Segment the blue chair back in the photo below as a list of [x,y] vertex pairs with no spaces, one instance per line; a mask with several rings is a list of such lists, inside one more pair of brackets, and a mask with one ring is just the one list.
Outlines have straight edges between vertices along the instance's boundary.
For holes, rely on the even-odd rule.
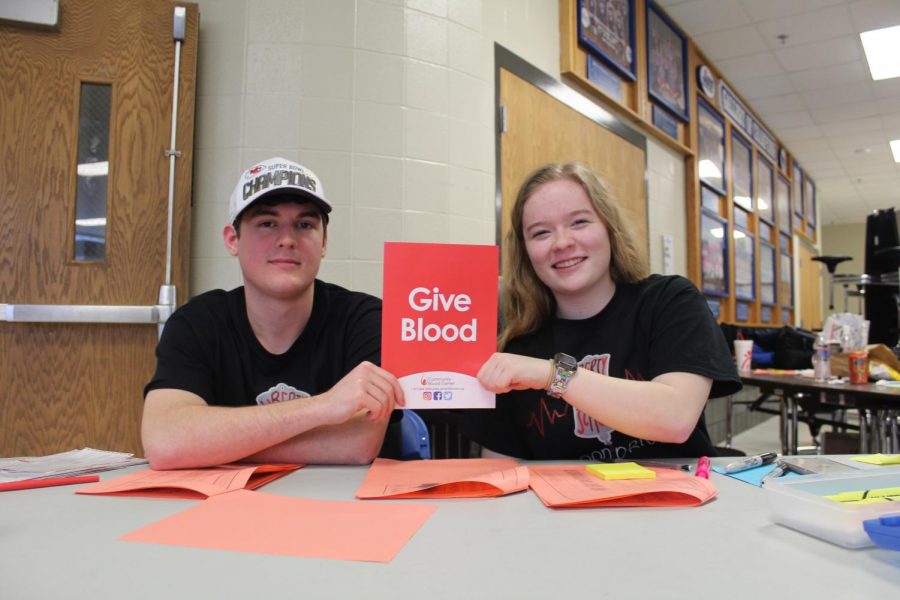
[[429,431],[425,423],[421,417],[411,409],[402,409],[403,417],[400,422],[400,447],[401,457],[403,460],[420,459],[431,459],[431,448]]

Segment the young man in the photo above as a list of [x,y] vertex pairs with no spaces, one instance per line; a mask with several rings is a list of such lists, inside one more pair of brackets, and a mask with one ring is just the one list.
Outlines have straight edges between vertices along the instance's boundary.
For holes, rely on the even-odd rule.
[[284,158],[271,158],[244,171],[230,199],[229,221],[223,232],[225,246],[239,260],[245,285],[230,291],[215,290],[197,296],[175,312],[165,326],[157,351],[157,371],[145,389],[142,438],[146,456],[154,469],[191,468],[235,461],[360,464],[371,462],[380,449],[391,410],[404,404],[397,378],[376,365],[380,362],[381,300],[315,279],[327,247],[327,225],[331,206],[315,173]]

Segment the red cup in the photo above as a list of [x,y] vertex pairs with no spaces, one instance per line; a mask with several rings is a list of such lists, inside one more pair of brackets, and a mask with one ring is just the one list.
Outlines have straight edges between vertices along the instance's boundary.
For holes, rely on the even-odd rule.
[[868,383],[868,357],[865,351],[849,352],[848,358],[849,362],[849,377],[850,383]]

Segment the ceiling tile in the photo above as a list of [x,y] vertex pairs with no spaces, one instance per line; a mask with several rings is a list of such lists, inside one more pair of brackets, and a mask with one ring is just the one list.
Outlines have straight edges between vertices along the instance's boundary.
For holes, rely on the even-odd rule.
[[861,132],[875,131],[879,131],[883,130],[882,118],[878,116],[873,116],[865,118],[852,120],[838,121],[822,124],[817,126],[827,137],[834,137]]
[[792,129],[814,125],[814,123],[808,111],[803,110],[788,113],[776,114],[764,117],[764,121],[768,127],[773,128],[776,136],[778,135],[778,131],[782,129]]
[[690,36],[695,38],[706,33],[722,30],[725,23],[732,28],[751,24],[748,14],[737,0],[694,0],[665,7],[667,13],[682,27],[691,32]]
[[773,51],[779,63],[786,71],[790,72],[817,67],[842,64],[859,58],[862,52],[861,43],[857,37],[848,35],[840,38],[798,46],[780,48]]
[[745,100],[752,101],[759,98],[784,95],[794,91],[794,87],[789,78],[784,73],[771,76],[741,81],[741,92],[740,93]]
[[810,112],[813,118],[816,123],[823,123],[840,120],[856,119],[878,115],[879,109],[874,101],[866,101],[853,104],[849,104],[811,109]]
[[694,40],[709,59],[717,62],[724,59],[768,51],[768,47],[755,27],[750,26],[740,28],[714,32],[696,37]]
[[778,132],[778,137],[785,143],[821,138],[823,133],[819,126],[813,125],[791,128],[780,128]]
[[850,15],[857,32],[861,32],[893,25],[900,25],[900,3],[896,0],[863,0],[849,3]]
[[[877,98],[890,98],[897,99],[900,95],[900,77],[877,81],[871,81],[871,85],[873,89],[874,96]],[[900,108],[900,103],[898,103],[898,108]]]
[[790,94],[788,95],[765,98],[759,98],[753,102],[753,108],[759,113],[766,116],[766,119],[771,115],[802,110],[806,108],[800,96],[796,94]]
[[840,4],[845,0],[741,0],[743,5],[754,21],[766,21],[818,9],[832,5]]
[[795,89],[799,91],[815,90],[838,85],[867,82],[871,81],[870,76],[861,59],[851,62],[801,70],[790,73],[788,77]]
[[780,74],[781,70],[773,54],[768,52],[721,60],[716,63],[718,68],[728,80],[736,85],[743,80],[750,80]]
[[[850,22],[848,8],[842,4],[820,10],[797,15],[759,23],[756,26],[762,37],[771,49],[806,45],[816,42],[826,41],[843,36],[849,36],[855,34]],[[783,44],[778,35],[787,35]]]
[[805,105],[811,109],[823,107],[867,101],[873,99],[873,93],[871,87],[868,83],[853,85],[847,85],[806,92],[802,92],[802,99]]

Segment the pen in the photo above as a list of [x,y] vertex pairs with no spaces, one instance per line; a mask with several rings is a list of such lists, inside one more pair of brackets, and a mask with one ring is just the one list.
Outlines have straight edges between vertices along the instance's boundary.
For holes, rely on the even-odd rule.
[[699,458],[696,472],[694,476],[701,477],[707,479],[709,478],[710,458],[705,456]]
[[56,486],[98,482],[100,476],[94,475],[57,478],[33,479],[10,482],[0,483],[0,491],[8,491],[47,487]]
[[788,466],[779,460],[776,464],[775,468],[763,477],[760,482],[760,485],[764,485],[768,481],[774,478],[780,477],[784,475],[788,470]]
[[767,452],[762,454],[745,458],[731,463],[724,467],[724,473],[735,473],[759,466],[771,463],[777,458],[777,454],[771,452]]

